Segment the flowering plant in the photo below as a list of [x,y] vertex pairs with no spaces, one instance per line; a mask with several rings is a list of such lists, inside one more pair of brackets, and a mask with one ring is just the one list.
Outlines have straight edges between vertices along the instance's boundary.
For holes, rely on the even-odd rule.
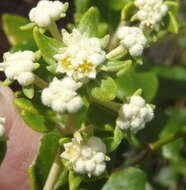
[[[19,109],[22,117],[26,124],[32,129],[43,134],[37,156],[29,169],[29,175],[33,190],[40,190],[77,190],[101,189],[106,190],[131,190],[146,190],[153,189],[153,182],[148,174],[148,163],[139,162],[149,153],[162,147],[162,157],[175,165],[184,160],[180,153],[183,146],[183,139],[173,142],[186,134],[186,128],[181,126],[186,122],[183,118],[184,112],[166,108],[169,118],[165,128],[161,128],[164,113],[159,106],[162,100],[161,93],[162,84],[160,78],[169,79],[170,75],[176,70],[150,64],[145,51],[168,35],[175,36],[179,30],[179,25],[177,21],[179,2],[175,0],[112,0],[106,1],[75,0],[76,10],[74,14],[74,22],[59,30],[55,22],[64,18],[67,14],[69,4],[58,1],[41,0],[29,13],[29,20],[23,17],[7,14],[3,18],[4,30],[12,46],[11,50],[5,53],[0,68],[7,75],[3,85],[9,85],[16,81],[20,84],[21,90],[16,92],[14,103]],[[2,118],[0,122],[0,130],[1,146],[5,146],[7,138],[5,138],[3,125],[6,121]],[[182,114],[180,127],[171,120],[173,114]],[[159,96],[156,107],[151,102]],[[155,132],[156,129],[161,134],[158,138]],[[149,161],[155,155],[149,154]],[[146,143],[147,148],[140,153]],[[175,175],[180,175],[178,168]],[[5,156],[3,151],[0,156]],[[154,143],[150,142],[156,139]]]

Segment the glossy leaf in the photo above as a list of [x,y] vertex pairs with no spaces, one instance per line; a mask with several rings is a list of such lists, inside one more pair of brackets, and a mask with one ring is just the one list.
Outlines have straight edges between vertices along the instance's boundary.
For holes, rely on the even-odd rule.
[[178,33],[179,27],[176,19],[172,12],[169,11],[168,13],[169,19],[168,31],[174,33]]
[[145,186],[145,190],[154,190],[152,186],[150,186],[152,185],[147,182]]
[[114,151],[119,145],[122,141],[124,137],[124,135],[123,131],[121,131],[117,126],[114,131],[114,136],[112,137],[108,137],[104,139],[103,138],[105,145],[106,143],[107,148],[107,152],[109,153]]
[[112,61],[106,62],[108,63],[102,66],[104,67],[100,68],[104,71],[109,72],[116,72],[120,71],[119,72],[123,71],[124,68],[126,70],[131,66],[132,62],[131,60],[123,61],[116,60]]
[[32,99],[34,96],[34,90],[33,85],[29,85],[31,86],[23,87],[22,90],[24,94],[27,98]]
[[77,0],[73,3],[75,3],[76,11],[74,15],[75,21],[76,23],[79,22],[83,15],[86,11],[88,8],[90,1],[91,0]]
[[171,188],[175,189],[177,184],[178,175],[174,167],[170,166],[166,166],[168,167],[163,167],[160,171],[157,177],[158,182],[165,187],[170,188]]
[[175,67],[165,66],[156,66],[152,68],[152,71],[159,77],[160,81],[159,86],[159,90],[157,95],[157,99],[173,99],[171,98],[186,96],[186,88],[185,84],[186,80],[186,70],[184,67],[180,67],[176,66]]
[[160,77],[171,80],[182,81],[186,82],[186,69],[183,67],[176,66],[172,67],[168,66],[156,66],[152,68],[152,71],[157,75]]
[[53,126],[49,126],[50,124],[48,122],[45,118],[45,117],[39,114],[34,114],[25,110],[22,110],[21,114],[22,118],[29,127],[38,132],[44,133],[49,131],[49,129]]
[[108,3],[111,9],[116,10],[121,10],[123,7],[128,1],[129,0],[108,0]]
[[10,51],[12,52],[21,51],[27,50],[36,51],[37,49],[37,47],[34,40],[32,39],[27,39],[29,40],[25,40],[21,42],[16,44],[17,45],[13,45]]
[[95,105],[91,105],[89,109],[88,115],[88,119],[90,123],[91,123],[95,126],[97,130],[109,131],[113,131],[114,130],[116,115],[112,115],[114,114],[107,109],[106,110],[101,106]]
[[39,28],[34,28],[34,38],[38,47],[39,48],[41,52],[43,57],[48,64],[55,64],[56,62],[54,58],[54,55],[58,53],[59,53],[60,48],[64,47],[63,43],[56,40],[45,35],[40,33],[38,29]]
[[97,32],[97,27],[94,27],[98,25],[99,19],[99,13],[97,9],[93,7],[91,7],[82,17],[78,26],[78,30],[88,36],[96,36]]
[[146,177],[144,173],[144,172],[139,169],[134,167],[129,167],[131,168],[124,169],[120,171],[116,172],[112,174],[107,182],[103,187],[102,190],[143,190],[145,189],[146,181]]
[[114,80],[110,77],[106,77],[108,78],[105,78],[101,80],[99,85],[98,86],[94,85],[94,86],[91,90],[91,95],[95,98],[100,101],[107,102],[112,100],[116,97],[117,91],[117,87]]
[[4,14],[2,18],[3,20],[3,27],[4,31],[6,34],[8,39],[11,44],[11,45],[15,45],[27,40],[32,39],[32,31],[26,31],[28,32],[22,31],[20,29],[21,26],[26,24],[29,23],[29,20],[21,16],[16,15],[12,14]]
[[57,154],[59,148],[59,144],[58,142],[60,138],[60,135],[57,129],[53,131],[48,133],[43,136],[41,140],[40,145],[39,151],[35,160],[29,169],[29,176],[31,181],[32,187],[33,190],[42,190],[45,183],[51,167],[54,161]]
[[105,35],[101,40],[101,45],[103,49],[105,49],[109,43],[110,39],[110,35]]
[[75,174],[74,172],[70,171],[69,174],[68,178],[69,186],[69,190],[76,190],[78,186],[79,186],[83,179],[83,176]]
[[143,90],[143,95],[145,99],[149,102],[152,101],[156,94],[158,87],[158,81],[156,75],[151,72],[140,72],[138,73],[132,70],[133,69],[128,69],[124,74],[120,76],[115,80],[118,87],[118,99],[119,97],[122,101],[126,96],[131,96],[136,90],[141,89]]
[[38,111],[30,100],[28,100],[25,98],[16,98],[15,100],[14,98],[14,103],[16,106],[17,107],[20,109],[30,112],[34,114],[38,114],[39,112]]

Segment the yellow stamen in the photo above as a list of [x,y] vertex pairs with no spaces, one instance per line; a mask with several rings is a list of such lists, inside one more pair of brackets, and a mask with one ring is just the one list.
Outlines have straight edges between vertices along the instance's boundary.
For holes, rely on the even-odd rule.
[[71,62],[70,57],[66,56],[68,57],[66,57],[61,60],[61,64],[64,69],[67,70],[71,70],[72,69],[72,65]]
[[83,63],[78,66],[78,70],[82,73],[88,73],[92,71],[93,69],[93,64],[87,60],[84,60]]

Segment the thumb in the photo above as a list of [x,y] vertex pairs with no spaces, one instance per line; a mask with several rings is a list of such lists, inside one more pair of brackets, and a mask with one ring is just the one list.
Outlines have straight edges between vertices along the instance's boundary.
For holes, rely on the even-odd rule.
[[37,150],[37,147],[40,135],[32,130],[28,127],[26,125],[22,119],[21,119],[18,111],[13,104],[14,96],[12,92],[8,87],[4,87],[0,86],[0,117],[6,117],[6,125],[5,123],[6,134],[9,138],[7,145],[7,153],[3,162],[0,168],[0,185],[1,189],[6,190],[27,190],[31,189],[28,180],[28,168],[32,161]]

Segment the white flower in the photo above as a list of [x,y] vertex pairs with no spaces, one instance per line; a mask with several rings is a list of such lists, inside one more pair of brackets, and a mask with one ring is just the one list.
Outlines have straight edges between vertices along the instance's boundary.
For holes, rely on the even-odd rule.
[[134,133],[135,133],[144,128],[146,123],[152,120],[154,116],[153,108],[148,104],[147,105],[145,101],[142,97],[138,96],[132,96],[129,101],[128,103],[123,104],[119,112],[119,115],[116,121],[116,125],[120,128],[124,130],[130,129],[129,130]]
[[0,64],[0,70],[2,70],[4,71],[7,78],[11,80],[16,80],[18,81],[20,85],[25,86],[32,84],[34,81],[34,74],[32,73],[35,68],[35,62],[34,64],[35,56],[34,52],[30,51],[17,51],[19,52],[12,53],[8,52],[4,54],[4,62]]
[[41,0],[37,5],[35,8],[32,8],[29,14],[30,21],[35,23],[40,27],[47,27],[53,22],[51,21],[56,21],[62,17],[66,16],[65,15],[65,13],[68,7],[68,3],[63,4],[62,2],[58,1],[53,1]]
[[81,83],[79,82],[74,81],[72,78],[66,77],[66,78],[59,80],[56,78],[55,77],[51,83],[50,83],[48,88],[45,88],[42,92],[41,99],[44,105],[51,107],[54,111],[61,113],[63,113],[67,111],[70,113],[74,113],[78,111],[83,106],[83,102],[80,96],[78,96],[76,90],[77,90],[81,87]]
[[166,4],[162,1],[164,0],[135,0],[135,5],[139,10],[136,15],[137,17],[141,22],[141,26],[143,27],[147,27],[151,29],[158,29],[159,25],[159,23],[162,19],[167,13],[168,12],[168,8]]
[[61,157],[69,162],[76,173],[83,174],[88,174],[89,177],[93,176],[91,175],[98,176],[104,173],[106,168],[106,164],[105,161],[109,160],[107,156],[106,155],[106,147],[105,145],[100,138],[93,136],[91,137],[90,137],[86,145],[82,140],[80,141],[74,137],[71,142],[64,144],[65,151],[61,154]]
[[143,32],[140,28],[136,27],[132,27],[122,26],[124,27],[120,27],[118,31],[118,37],[120,40],[120,42],[124,48],[128,50],[131,56],[140,56],[143,52],[144,47],[147,41],[146,37],[144,36]]
[[0,118],[0,138],[4,136],[5,132],[4,123],[5,125],[5,118],[1,117]]
[[72,33],[70,34],[63,30],[63,41],[66,46],[67,47],[62,48],[60,53],[55,55],[54,57],[58,62],[57,70],[56,71],[61,73],[65,73],[70,77],[72,77],[77,80],[87,78],[96,78],[96,69],[99,65],[103,63],[105,59],[105,53],[102,49],[100,40],[97,38],[88,38],[82,35],[81,34],[78,30],[74,29]]

